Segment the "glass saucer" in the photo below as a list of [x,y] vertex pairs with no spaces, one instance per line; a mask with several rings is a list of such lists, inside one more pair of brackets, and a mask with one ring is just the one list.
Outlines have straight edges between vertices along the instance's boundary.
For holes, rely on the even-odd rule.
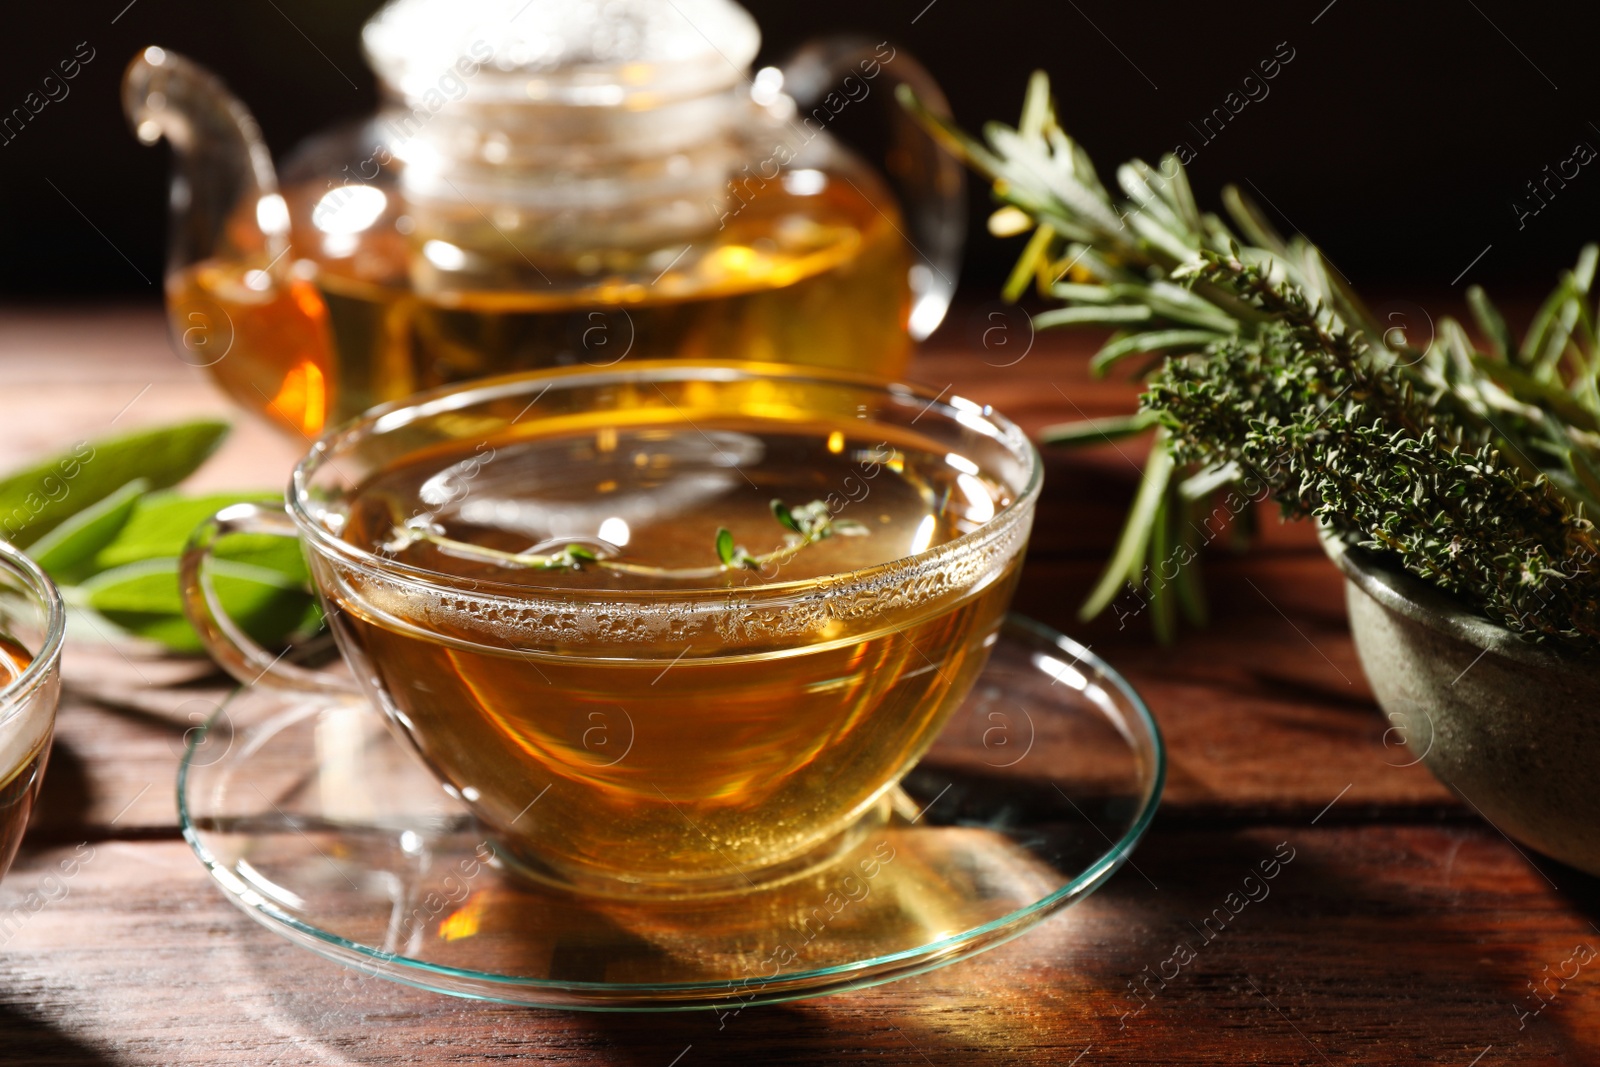
[[1088,649],[1034,622],[1011,616],[969,698],[893,797],[893,815],[833,863],[794,880],[738,895],[663,901],[581,896],[517,877],[502,865],[482,831],[362,701],[257,687],[241,689],[192,740],[179,773],[178,798],[184,834],[221,889],[253,919],[311,951],[371,975],[453,995],[560,1009],[663,1010],[743,1006],[826,994],[876,984],[950,964],[1009,940],[1094,891],[1123,863],[1153,818],[1165,776],[1165,754],[1156,723],[1131,686]]

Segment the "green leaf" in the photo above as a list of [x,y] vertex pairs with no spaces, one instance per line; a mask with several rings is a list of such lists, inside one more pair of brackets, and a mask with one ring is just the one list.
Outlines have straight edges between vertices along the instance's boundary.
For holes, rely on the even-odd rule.
[[1575,285],[1580,296],[1587,296],[1591,291],[1596,271],[1597,264],[1600,264],[1600,245],[1590,243],[1583,246],[1573,272]]
[[1226,210],[1240,230],[1251,243],[1280,255],[1287,255],[1287,244],[1261,211],[1237,186],[1230,184],[1223,188],[1222,197]]
[[735,549],[733,535],[727,528],[719,528],[716,535],[715,546],[718,557],[724,566],[733,566],[735,558]]
[[[768,503],[775,519],[788,530],[797,533],[804,532],[790,510],[781,499],[774,498]],[[721,533],[727,531],[719,531],[719,555]]]
[[1079,618],[1086,621],[1101,613],[1112,601],[1125,583],[1137,577],[1143,565],[1155,515],[1163,499],[1174,468],[1173,460],[1168,447],[1167,432],[1163,429],[1158,431],[1150,451],[1135,499],[1126,519],[1114,553],[1100,579],[1079,611]]
[[1577,449],[1569,449],[1565,455],[1569,470],[1587,497],[1591,499],[1600,499],[1600,472],[1592,461]]
[[950,119],[931,111],[908,84],[902,83],[895,90],[896,99],[924,128],[935,141],[959,159],[992,178],[998,177],[1003,162],[977,140],[969,136]]
[[1159,316],[1171,319],[1184,325],[1208,329],[1220,334],[1238,333],[1238,322],[1209,302],[1188,289],[1170,283],[1157,281],[1146,285],[1133,286],[1126,283],[1114,283],[1109,287],[1114,295],[1125,302],[1144,304]]
[[1184,330],[1180,329],[1134,333],[1110,341],[1097,352],[1090,364],[1091,372],[1097,376],[1103,376],[1119,361],[1129,356],[1142,353],[1150,353],[1183,348],[1200,348],[1218,339],[1218,334],[1208,330]]
[[1147,251],[1158,250],[1164,253],[1174,265],[1188,261],[1196,253],[1174,229],[1179,225],[1174,216],[1165,221],[1149,211],[1140,211],[1126,216],[1129,223],[1142,240],[1141,247]]
[[1525,366],[1535,363],[1543,349],[1548,335],[1555,320],[1570,296],[1565,287],[1558,287],[1546,300],[1538,311],[1524,336],[1523,342],[1517,352],[1518,362]]
[[1079,307],[1055,309],[1034,315],[1032,321],[1035,329],[1046,329],[1060,326],[1117,325],[1150,321],[1155,316],[1147,306],[1114,305],[1101,307]]
[[1494,356],[1502,360],[1507,359],[1512,350],[1510,335],[1503,317],[1480,285],[1472,285],[1467,291],[1466,295],[1475,320],[1480,330],[1484,335]]
[[1118,234],[1124,227],[1120,217],[1112,205],[1072,175],[1053,165],[1047,150],[1000,123],[991,122],[984,125],[984,133],[1001,163],[996,176],[1015,187],[1014,192],[1054,202],[1058,211],[1063,209],[1069,214],[1065,221],[1074,222],[1113,241],[1126,240]]
[[1026,137],[1033,139],[1041,137],[1053,110],[1047,73],[1042,70],[1035,70],[1030,76],[1025,96],[1023,108],[1019,124],[1019,131]]
[[1197,231],[1203,231],[1203,219],[1195,199],[1184,167],[1177,157],[1169,153],[1162,157],[1161,165],[1163,174],[1171,173],[1170,184],[1170,197],[1176,209],[1190,227]]
[[[1237,326],[1214,307],[1188,289],[1166,282],[1151,282],[1142,280],[1137,282],[1118,282],[1107,285],[1110,292],[1122,304],[1147,306],[1159,317],[1174,319],[1185,325],[1202,326],[1224,333],[1236,331]],[[1196,315],[1207,317],[1197,322],[1191,318]]]
[[1048,287],[1047,294],[1056,298],[1078,304],[1112,304],[1118,299],[1106,285],[1057,282]]
[[[108,570],[89,579],[82,586],[89,607],[123,630],[163,644],[173,651],[189,653],[204,651],[198,638],[183,615],[176,559],[151,559]],[[307,629],[316,616],[314,601],[303,584],[277,570],[215,558],[209,565],[212,582],[224,611],[253,639],[269,648],[282,643],[287,635]]]
[[1033,233],[1003,287],[1002,298],[1006,303],[1015,303],[1026,289],[1029,283],[1037,274],[1047,252],[1056,235],[1054,229],[1048,225],[1040,225]]
[[95,442],[81,442],[68,452],[0,479],[0,536],[25,548],[69,518],[118,491],[130,482],[143,477],[155,489],[173,486],[197,469],[214,451],[230,429],[227,423],[212,419],[140,431]]
[[[221,509],[239,503],[271,503],[278,499],[277,494],[264,491],[209,494],[193,496],[172,492],[154,493],[140,500],[128,522],[113,541],[98,552],[93,561],[94,569],[101,570],[149,559],[180,556],[189,537],[199,524]],[[262,538],[253,542],[267,555],[281,559],[287,547],[299,556],[292,539],[258,535],[234,535],[241,540],[246,536]]]
[[1135,161],[1118,167],[1116,172],[1117,182],[1124,192],[1142,211],[1146,211],[1167,230],[1179,229],[1182,224],[1172,206],[1159,195],[1149,182],[1150,173],[1149,168]]
[[1047,138],[1058,158],[1069,162],[1071,171],[1084,186],[1102,198],[1109,200],[1109,194],[1100,179],[1090,156],[1077,141],[1067,135],[1052,118],[1053,125],[1047,130]]
[[1513,365],[1475,355],[1472,359],[1473,366],[1496,384],[1523,402],[1544,407],[1571,425],[1592,432],[1600,431],[1600,421],[1563,390],[1557,386],[1544,383],[1526,371]]
[[1100,254],[1091,247],[1081,244],[1076,244],[1068,247],[1065,251],[1062,264],[1052,269],[1053,275],[1058,278],[1067,277],[1069,266],[1082,268],[1082,272],[1099,283],[1105,285],[1120,283],[1136,282],[1139,276]]
[[232,533],[220,539],[213,548],[213,555],[216,559],[245,564],[275,571],[285,576],[288,580],[309,586],[310,579],[303,548],[297,539],[264,534]]
[[55,579],[65,580],[118,535],[129,519],[141,497],[148,489],[149,483],[143,479],[136,479],[92,506],[70,517],[30,546],[29,555]]
[[1452,383],[1474,378],[1476,372],[1471,363],[1476,355],[1473,344],[1464,327],[1452,317],[1445,316],[1439,322],[1435,349],[1442,355],[1438,362],[1441,370]]
[[1237,462],[1230,460],[1208,466],[1183,480],[1178,487],[1179,494],[1187,501],[1193,504],[1201,504],[1221,488],[1238,480],[1242,476],[1242,472]]
[[1159,419],[1155,412],[1142,410],[1131,415],[1096,418],[1045,427],[1040,433],[1040,442],[1052,445],[1074,446],[1099,444],[1138,435],[1158,424]]

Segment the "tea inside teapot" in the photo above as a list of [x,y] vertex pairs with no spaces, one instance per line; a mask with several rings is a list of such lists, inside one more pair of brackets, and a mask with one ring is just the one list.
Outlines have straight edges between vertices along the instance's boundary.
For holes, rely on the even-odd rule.
[[[394,0],[367,24],[363,44],[384,88],[384,105],[373,119],[313,138],[275,174],[249,115],[212,76],[175,54],[149,48],[129,69],[126,106],[142,139],[169,138],[178,153],[173,260],[166,287],[178,354],[207,367],[236,400],[307,436],[379,402],[455,381],[526,369],[662,358],[787,362],[844,367],[884,377],[901,374],[909,355],[916,288],[938,271],[945,286],[936,308],[922,310],[919,334],[941,315],[955,265],[946,239],[942,266],[918,254],[886,182],[825,132],[834,109],[889,90],[893,65],[926,78],[888,43],[835,51],[829,69],[847,71],[830,104],[802,114],[776,67],[748,74],[760,37],[749,15],[729,0]],[[939,205],[947,221],[963,209],[947,187]]]

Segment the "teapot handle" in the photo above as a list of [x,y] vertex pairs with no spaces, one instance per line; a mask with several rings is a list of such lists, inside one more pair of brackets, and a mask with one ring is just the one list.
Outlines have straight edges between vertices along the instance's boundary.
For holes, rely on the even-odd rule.
[[918,259],[909,270],[912,301],[908,330],[914,340],[922,341],[942,323],[955,290],[967,219],[965,172],[958,161],[940,148],[895,100],[895,87],[906,83],[935,114],[948,115],[948,105],[939,86],[915,58],[887,42],[873,43],[861,37],[839,36],[818,39],[803,46],[781,68],[783,88],[797,105],[801,121],[817,120],[823,127],[850,102],[863,100],[881,86],[880,99],[887,101],[892,136],[884,163],[908,210],[906,237]]

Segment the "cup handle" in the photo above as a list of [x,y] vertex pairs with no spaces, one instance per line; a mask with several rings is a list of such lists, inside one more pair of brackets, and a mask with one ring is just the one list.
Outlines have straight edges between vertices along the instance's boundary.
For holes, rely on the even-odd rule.
[[258,685],[266,678],[275,687],[297,691],[326,693],[330,691],[356,693],[360,690],[352,683],[326,671],[310,670],[286,663],[257,644],[223,611],[206,566],[218,541],[229,534],[246,533],[298,538],[298,530],[284,509],[249,503],[239,503],[223,508],[200,524],[189,538],[179,564],[179,578],[184,612],[210,656],[238,681],[247,686]]
[[[861,37],[835,36],[808,42],[782,68],[784,89],[798,106],[801,121],[816,118],[824,126],[847,102],[873,95],[873,83],[880,75],[887,80],[878,96],[887,109],[892,133],[884,165],[908,210],[909,240],[918,259],[909,270],[913,302],[907,330],[915,341],[925,340],[944,319],[954,293],[967,223],[966,182],[964,168],[952,155],[940,148],[895,100],[895,87],[905,83],[936,115],[950,114],[944,94],[922,65],[908,53],[885,42],[875,44]],[[851,78],[868,88],[865,96],[855,97],[846,81]],[[827,104],[833,98],[842,101],[836,110]]]

